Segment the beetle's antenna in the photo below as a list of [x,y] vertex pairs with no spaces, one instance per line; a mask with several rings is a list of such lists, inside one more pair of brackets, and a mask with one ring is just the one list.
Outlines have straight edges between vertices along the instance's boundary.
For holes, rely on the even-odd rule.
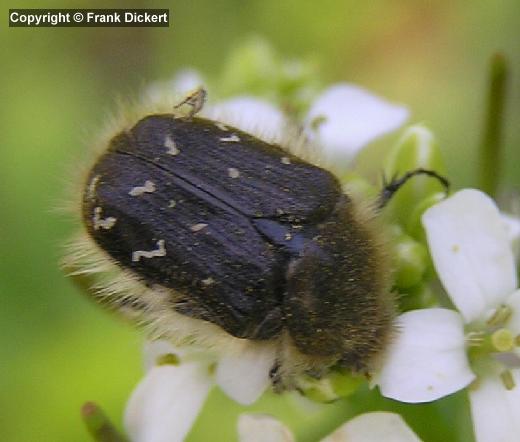
[[436,179],[444,186],[446,194],[448,194],[450,187],[449,181],[444,177],[440,175],[435,171],[421,168],[419,168],[409,171],[399,178],[395,176],[389,181],[383,176],[383,188],[379,196],[377,205],[378,209],[383,209],[388,203],[396,192],[410,179],[415,176],[422,175],[426,175]]
[[202,87],[198,87],[196,90],[188,94],[181,102],[174,106],[174,109],[177,109],[186,104],[191,107],[191,109],[186,116],[187,119],[190,119],[202,109],[206,100],[207,94],[206,90]]

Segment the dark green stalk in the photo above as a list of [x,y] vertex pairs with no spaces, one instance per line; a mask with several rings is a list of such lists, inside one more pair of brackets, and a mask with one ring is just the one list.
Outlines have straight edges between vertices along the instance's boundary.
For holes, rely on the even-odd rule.
[[86,402],[81,409],[81,414],[83,421],[85,424],[94,441],[99,442],[127,442],[126,438],[120,435],[103,411],[95,404],[91,402]]
[[508,64],[506,59],[502,54],[498,53],[491,57],[489,79],[489,86],[486,109],[485,125],[480,148],[479,181],[479,187],[492,196],[496,196],[501,169],[501,149],[503,121],[508,73]]

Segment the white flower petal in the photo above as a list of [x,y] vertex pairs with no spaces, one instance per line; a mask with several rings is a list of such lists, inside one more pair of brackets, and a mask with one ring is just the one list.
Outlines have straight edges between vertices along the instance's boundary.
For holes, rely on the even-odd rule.
[[517,282],[514,258],[508,237],[500,214],[493,200],[483,193],[473,189],[464,189],[427,210],[421,219],[426,230],[429,247],[438,275],[451,298],[467,322],[483,317],[487,311],[499,305],[517,286]]
[[148,371],[157,365],[158,360],[163,356],[169,354],[180,356],[181,352],[180,349],[172,345],[169,341],[165,340],[154,340],[152,341],[146,341],[143,348],[144,360],[144,365],[145,371]]
[[284,425],[276,419],[268,415],[256,414],[241,414],[239,417],[237,426],[239,439],[240,442],[293,442],[294,438],[290,430]]
[[275,350],[274,346],[268,345],[252,345],[246,342],[242,349],[232,354],[222,356],[217,367],[216,374],[217,383],[227,395],[236,401],[244,405],[249,405],[256,401],[270,383],[269,372],[274,364],[275,360]]
[[[350,159],[364,146],[371,141],[398,128],[407,120],[409,113],[405,107],[388,102],[360,87],[344,83],[340,83],[329,88],[317,98],[311,107],[306,118],[306,123],[309,128],[309,137],[319,143],[327,154]],[[318,125],[316,131],[312,130],[312,122],[323,117],[324,121]]]
[[163,365],[152,368],[142,380],[133,392],[127,404],[124,420],[126,429],[133,442],[182,442],[190,430],[209,392],[212,382],[208,374],[208,367],[197,363],[187,363],[178,365]]
[[465,352],[465,341],[462,318],[455,311],[433,308],[407,312],[399,316],[397,324],[397,335],[394,342],[390,345],[381,370],[374,382],[380,385],[381,392],[384,396],[404,402],[415,403],[432,401],[455,392],[467,386],[475,377],[469,367]]
[[518,442],[520,435],[520,370],[512,370],[513,377],[517,386],[508,392],[498,376],[488,376],[478,380],[477,385],[469,390],[471,409],[476,440],[478,442]]
[[421,441],[400,416],[396,414],[388,412],[373,412],[360,415],[347,422],[321,441],[322,442],[379,442],[383,441],[388,442],[419,442]]
[[176,356],[183,362],[198,362],[207,365],[214,363],[217,357],[210,350],[193,345],[179,346],[174,346],[170,341],[162,339],[145,341],[143,350],[144,356],[144,363],[145,371],[149,370],[157,364],[161,357],[170,354]]
[[285,117],[282,112],[269,102],[265,100],[251,96],[240,96],[231,99],[219,102],[208,108],[206,114],[211,118],[238,128],[242,130],[270,140],[280,137],[287,123]]

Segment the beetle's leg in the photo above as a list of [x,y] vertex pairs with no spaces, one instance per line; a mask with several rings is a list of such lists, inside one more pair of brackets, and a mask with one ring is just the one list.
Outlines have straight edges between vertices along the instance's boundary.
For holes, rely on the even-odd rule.
[[275,361],[269,372],[269,377],[271,381],[271,383],[275,392],[280,392],[284,390],[281,373],[280,372],[281,366],[279,361],[275,359]]
[[446,194],[449,192],[450,184],[446,178],[440,175],[436,171],[420,168],[407,172],[399,178],[395,176],[388,182],[384,177],[383,182],[383,188],[379,195],[377,207],[380,209],[384,208],[398,190],[411,178],[418,175],[426,175],[436,179],[444,186]]
[[196,90],[188,94],[181,102],[174,106],[174,109],[177,109],[186,104],[191,107],[191,109],[186,116],[187,119],[190,119],[202,109],[206,100],[207,92],[203,87],[198,87]]

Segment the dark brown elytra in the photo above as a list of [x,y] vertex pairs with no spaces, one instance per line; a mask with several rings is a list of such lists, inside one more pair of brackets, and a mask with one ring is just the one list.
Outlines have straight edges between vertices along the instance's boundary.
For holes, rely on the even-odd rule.
[[[308,163],[274,145],[232,127],[201,118],[178,118],[169,114],[146,116],[129,130],[117,134],[90,172],[83,196],[83,217],[88,233],[102,249],[124,268],[128,269],[148,286],[158,285],[172,289],[172,308],[184,315],[216,324],[232,336],[254,340],[274,340],[286,331],[301,354],[332,359],[349,368],[362,369],[371,357],[381,350],[391,327],[393,308],[386,257],[382,246],[349,197],[342,193],[339,182],[330,172]],[[398,188],[395,180],[384,188],[381,207]]]

